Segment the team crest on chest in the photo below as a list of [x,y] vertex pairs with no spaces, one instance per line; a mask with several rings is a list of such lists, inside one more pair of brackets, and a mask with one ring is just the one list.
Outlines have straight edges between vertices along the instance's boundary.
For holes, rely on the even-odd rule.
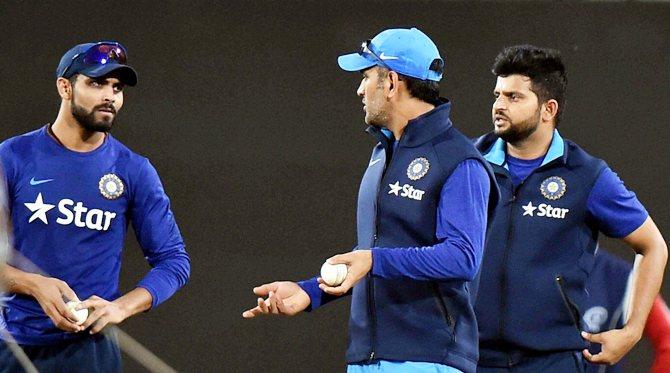
[[101,194],[107,199],[113,200],[119,198],[123,194],[124,190],[124,184],[118,176],[114,174],[106,174],[100,179],[99,184],[99,189]]
[[425,157],[421,157],[413,160],[409,165],[407,169],[407,175],[409,179],[414,181],[418,180],[426,175],[430,167],[429,161]]
[[543,181],[541,184],[540,189],[541,192],[544,197],[550,200],[556,200],[560,198],[565,194],[567,187],[565,180],[560,177],[556,176],[551,176]]

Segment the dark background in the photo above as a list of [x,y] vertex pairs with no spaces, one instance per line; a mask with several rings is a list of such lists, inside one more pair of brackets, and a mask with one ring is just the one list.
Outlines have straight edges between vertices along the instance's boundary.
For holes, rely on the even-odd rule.
[[[417,26],[434,39],[447,63],[441,89],[453,102],[453,122],[470,137],[489,131],[494,78],[490,71],[493,58],[504,46],[526,42],[561,49],[569,74],[568,102],[561,133],[605,160],[641,198],[663,233],[670,229],[667,193],[668,91],[670,84],[670,5],[657,3],[551,2],[347,1],[327,2],[137,2],[30,2],[0,2],[0,97],[1,139],[32,130],[54,119],[59,106],[54,74],[60,56],[74,44],[103,39],[119,39],[129,50],[130,62],[139,73],[139,86],[126,90],[126,101],[113,134],[136,151],[150,158],[160,173],[191,255],[192,276],[189,284],[160,308],[124,322],[124,329],[180,371],[299,372],[331,372],[343,370],[349,300],[341,300],[317,312],[292,318],[242,320],[241,312],[255,303],[252,286],[277,279],[303,279],[316,273],[327,256],[350,250],[355,242],[355,204],[359,180],[367,164],[373,141],[365,134],[361,101],[355,94],[360,75],[341,72],[336,63],[337,55],[357,50],[362,41],[391,26]],[[148,269],[133,236],[129,234],[121,287],[128,291]],[[642,342],[627,358],[631,371],[645,371],[650,364],[649,344]],[[616,241],[605,240],[605,245],[630,260],[630,251]],[[128,372],[141,369],[126,358]]]

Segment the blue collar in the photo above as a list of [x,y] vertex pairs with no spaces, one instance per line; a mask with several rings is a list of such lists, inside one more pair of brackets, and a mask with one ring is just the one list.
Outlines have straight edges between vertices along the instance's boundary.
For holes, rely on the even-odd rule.
[[[489,162],[507,168],[505,160],[506,156],[506,142],[499,137],[483,157]],[[564,141],[556,129],[554,129],[552,140],[550,146],[540,167],[554,160],[564,156],[565,150],[565,146]]]

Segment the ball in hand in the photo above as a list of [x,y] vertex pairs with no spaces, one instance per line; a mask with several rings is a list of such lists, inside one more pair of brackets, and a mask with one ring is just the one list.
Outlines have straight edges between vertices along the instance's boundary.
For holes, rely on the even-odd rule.
[[330,286],[339,286],[345,279],[347,275],[348,270],[346,264],[330,264],[326,262],[321,266],[321,277],[326,284]]
[[72,312],[76,317],[75,321],[74,319],[76,325],[81,325],[85,322],[88,317],[89,313],[88,309],[85,308],[80,310],[77,310],[74,308],[82,302],[74,301],[67,301],[66,305]]

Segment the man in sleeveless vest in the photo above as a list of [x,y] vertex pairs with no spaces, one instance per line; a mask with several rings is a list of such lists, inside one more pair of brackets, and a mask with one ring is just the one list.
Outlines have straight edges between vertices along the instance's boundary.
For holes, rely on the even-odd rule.
[[363,77],[357,93],[362,100],[368,132],[374,136],[376,144],[360,186],[357,213],[358,244],[352,252],[331,257],[328,261],[333,264],[344,263],[348,269],[347,277],[340,286],[330,287],[317,277],[300,283],[276,282],[255,288],[254,292],[259,295],[258,306],[243,313],[244,318],[268,313],[293,314],[303,310],[312,310],[343,295],[352,295],[349,329],[349,345],[346,355],[349,372],[422,372],[475,372],[478,354],[477,325],[474,315],[471,282],[477,275],[481,261],[489,213],[497,203],[498,192],[490,167],[467,138],[454,128],[449,118],[450,102],[439,97],[439,85],[444,63],[434,43],[420,29],[387,29],[363,44],[359,52],[341,56],[338,60],[341,69],[362,72]]
[[[494,131],[480,138],[476,145],[492,166],[501,192],[501,202],[496,212],[487,241],[476,305],[480,336],[479,372],[582,372],[585,368],[584,358],[593,363],[613,364],[623,357],[640,339],[650,310],[661,284],[667,256],[666,244],[658,229],[643,206],[605,162],[590,155],[573,142],[563,139],[557,129],[563,113],[567,80],[559,52],[527,45],[505,48],[496,59],[492,70],[497,77],[492,108]],[[595,334],[586,333],[580,317],[589,297],[585,284],[594,264],[594,255],[600,231],[610,237],[620,238],[642,257],[633,292],[633,307],[627,324],[622,328]],[[602,343],[602,352],[592,356],[587,349],[589,342]]]

